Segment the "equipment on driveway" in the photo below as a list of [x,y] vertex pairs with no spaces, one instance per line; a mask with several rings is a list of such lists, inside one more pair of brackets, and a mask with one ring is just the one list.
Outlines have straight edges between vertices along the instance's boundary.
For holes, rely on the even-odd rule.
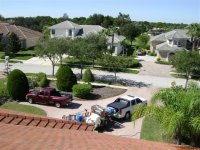
[[109,124],[112,120],[111,121],[111,117],[107,111],[102,106],[98,105],[93,105],[91,108],[91,109],[89,112],[86,108],[85,111],[77,113],[77,114],[66,116],[67,115],[63,115],[62,119],[67,120],[69,120],[79,122],[83,122],[89,124],[94,124],[95,128],[93,129],[101,128],[99,127],[104,127]]

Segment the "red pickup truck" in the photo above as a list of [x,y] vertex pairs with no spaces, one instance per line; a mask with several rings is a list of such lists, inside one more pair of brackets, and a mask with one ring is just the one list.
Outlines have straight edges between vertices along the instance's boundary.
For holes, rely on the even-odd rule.
[[72,95],[70,94],[63,94],[58,91],[56,91],[56,89],[48,87],[49,88],[36,89],[31,91],[26,95],[26,99],[29,103],[34,104],[32,103],[48,104],[52,104],[56,106],[54,107],[60,108],[62,106],[70,104],[73,99]]

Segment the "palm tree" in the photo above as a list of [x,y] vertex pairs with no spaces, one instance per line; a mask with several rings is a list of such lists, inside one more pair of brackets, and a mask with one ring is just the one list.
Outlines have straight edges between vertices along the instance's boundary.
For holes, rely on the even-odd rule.
[[168,136],[177,140],[177,144],[181,144],[182,142],[186,142],[182,139],[188,138],[191,145],[199,146],[200,136],[200,115],[199,117],[200,111],[200,87],[196,86],[198,84],[190,83],[187,89],[182,88],[184,87],[177,86],[173,86],[171,87],[173,88],[163,89],[159,91],[153,96],[151,104],[147,106],[143,105],[139,105],[133,113],[132,119],[135,121],[137,119],[144,116],[148,116],[156,118],[158,120],[165,131],[164,135],[168,135]]
[[110,26],[108,29],[104,30],[104,32],[107,36],[111,36],[111,49],[110,47],[111,51],[111,55],[114,51],[114,37],[116,32],[117,34],[118,28],[114,26]]
[[200,24],[194,23],[196,24],[191,24],[188,28],[188,35],[192,36],[191,37],[192,46],[192,50],[197,50],[197,49],[200,44]]
[[44,36],[45,41],[46,40],[50,39],[50,28],[49,30],[48,26],[44,26],[42,32]]

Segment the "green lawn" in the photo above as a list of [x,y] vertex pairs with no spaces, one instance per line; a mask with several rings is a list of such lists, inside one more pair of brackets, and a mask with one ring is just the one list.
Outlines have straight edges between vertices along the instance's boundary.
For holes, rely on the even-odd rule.
[[153,141],[161,141],[159,142],[167,141],[163,138],[162,134],[163,136],[163,129],[162,129],[160,124],[156,119],[149,117],[145,117],[143,121],[141,132],[141,139],[143,139]]
[[31,58],[35,55],[35,52],[32,50],[28,50],[26,51],[22,51],[18,52],[14,58],[13,59],[23,60],[27,60]]
[[0,51],[0,58],[3,58],[5,54],[3,54],[5,53]]
[[0,108],[2,108],[16,111],[28,113],[38,115],[45,116],[47,115],[45,111],[39,108],[32,106],[23,105],[16,102],[8,102],[0,106]]
[[[29,50],[25,51],[20,51],[16,54],[14,54],[16,55],[9,58],[11,59],[22,60],[27,60],[35,56],[35,54],[34,50]],[[0,58],[4,60],[1,60],[0,61],[0,62],[4,62],[4,61],[5,52],[0,52]],[[12,60],[9,61],[11,62]]]
[[132,70],[129,69],[124,71],[126,73],[134,74],[138,74],[140,72],[137,70]]
[[155,63],[159,64],[168,65],[173,65],[169,62],[165,61],[156,61]]
[[[17,63],[21,61],[15,60],[9,60],[9,63]],[[5,60],[1,59],[0,62],[1,63],[5,63]]]

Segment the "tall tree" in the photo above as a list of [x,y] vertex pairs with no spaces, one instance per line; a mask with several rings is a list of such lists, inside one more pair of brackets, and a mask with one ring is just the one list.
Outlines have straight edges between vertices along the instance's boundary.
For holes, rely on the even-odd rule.
[[86,18],[84,17],[76,17],[72,19],[73,22],[78,24],[82,25],[86,24]]
[[57,50],[56,51],[56,52],[58,56],[60,61],[60,65],[62,65],[62,61],[63,55],[69,53],[71,46],[72,40],[69,38],[57,38],[53,39],[55,40],[55,45]]
[[6,52],[9,53],[11,52],[15,54],[16,53],[21,49],[21,44],[19,38],[16,34],[12,32],[12,33],[9,34],[7,38],[6,48]]
[[69,55],[70,55],[79,60],[80,61],[81,77],[82,78],[84,62],[87,58],[88,54],[87,53],[87,44],[88,44],[85,38],[78,38],[74,39],[71,45],[70,52],[69,50]]
[[114,20],[114,18],[110,16],[105,16],[103,21],[101,25],[106,28],[110,28],[108,27],[113,26]]
[[114,72],[115,78],[115,83],[117,79],[117,76],[116,75],[118,70],[123,69],[127,67],[129,63],[129,62],[125,60],[127,60],[126,57],[120,56],[114,56],[107,54],[106,55],[105,54],[101,60],[100,58],[100,62],[99,60],[100,65],[108,69],[108,70],[112,70]]
[[63,15],[63,19],[67,19],[65,20],[69,19],[69,17],[67,13],[64,13]]
[[49,30],[48,26],[44,26],[43,29],[42,33],[43,32],[44,39],[46,40],[50,39],[50,28]]
[[139,35],[140,35],[141,32],[139,27],[137,26],[133,23],[128,23],[130,24],[127,24],[120,28],[120,33],[126,37],[126,38],[130,40],[130,41],[132,45],[133,40]]
[[193,50],[197,50],[200,45],[200,24],[194,23],[196,24],[192,24],[187,28],[189,29],[188,34],[189,35],[191,36],[192,48]]
[[137,37],[135,41],[135,45],[139,48],[144,49],[148,49],[149,47],[149,43],[150,37],[146,34],[141,34],[141,35]]
[[120,12],[119,13],[119,14],[117,18],[115,18],[114,23],[115,26],[120,27],[121,27],[132,22],[131,21],[129,14],[124,14]]
[[200,69],[200,54],[196,51],[191,51],[193,52],[187,51],[179,51],[181,52],[177,52],[171,59],[172,64],[173,66],[178,72],[183,73],[184,73],[186,77],[186,80],[185,89],[187,86],[189,78],[192,73],[192,72],[197,71],[199,71]]
[[92,60],[93,64],[93,68],[94,66],[94,64],[97,59],[102,57],[103,53],[106,51],[107,47],[107,41],[106,37],[101,34],[91,34],[86,37],[87,45],[87,52],[88,58]]
[[54,77],[54,72],[55,64],[58,62],[59,58],[57,52],[58,54],[57,49],[58,49],[56,44],[55,43],[55,39],[50,39],[45,41],[44,41],[38,45],[37,45],[35,49],[36,53],[36,55],[37,55],[42,58],[47,58],[51,61],[52,67],[52,74]]
[[92,25],[101,25],[104,20],[104,15],[100,14],[92,14],[94,15],[89,16],[86,21],[87,24]]
[[0,21],[4,21],[5,19],[0,13]]

